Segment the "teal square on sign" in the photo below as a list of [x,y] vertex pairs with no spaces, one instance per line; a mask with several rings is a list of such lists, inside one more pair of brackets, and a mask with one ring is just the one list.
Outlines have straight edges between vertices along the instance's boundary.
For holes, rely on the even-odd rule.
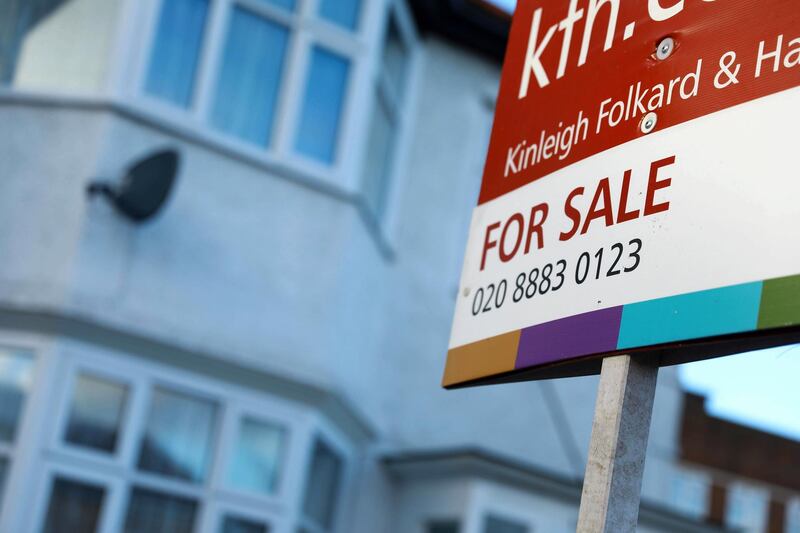
[[750,331],[756,329],[762,288],[762,282],[755,282],[648,301],[624,306],[618,343],[618,349],[624,349]]

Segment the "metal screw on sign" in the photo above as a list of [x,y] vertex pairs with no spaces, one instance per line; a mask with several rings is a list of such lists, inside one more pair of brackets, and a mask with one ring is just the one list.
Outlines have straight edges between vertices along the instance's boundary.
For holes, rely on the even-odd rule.
[[468,297],[470,293],[470,288],[468,287],[464,287],[463,291],[463,295],[464,297]]
[[666,59],[671,56],[675,49],[675,40],[671,37],[666,37],[659,42],[656,48],[656,58],[662,61]]
[[644,116],[640,124],[640,128],[643,134],[647,134],[651,133],[655,128],[657,124],[657,115],[652,112]]

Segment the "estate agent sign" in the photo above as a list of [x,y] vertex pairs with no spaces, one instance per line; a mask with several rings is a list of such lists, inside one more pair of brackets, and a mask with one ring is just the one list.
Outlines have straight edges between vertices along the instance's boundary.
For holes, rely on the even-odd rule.
[[521,0],[514,15],[479,201],[473,215],[444,379],[445,386],[596,372],[598,356],[647,350],[663,364],[728,353],[749,346],[776,344],[796,338],[800,316],[800,3],[792,0]]

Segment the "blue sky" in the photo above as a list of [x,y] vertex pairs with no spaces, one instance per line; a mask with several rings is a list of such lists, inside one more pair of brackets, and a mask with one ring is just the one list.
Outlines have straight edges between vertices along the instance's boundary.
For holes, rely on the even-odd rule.
[[516,0],[490,0],[491,2],[508,10],[509,11],[513,11],[514,7],[516,3]]
[[707,395],[709,400],[707,406],[712,414],[792,438],[800,440],[800,345],[795,345],[683,365],[680,369],[681,380],[687,389]]

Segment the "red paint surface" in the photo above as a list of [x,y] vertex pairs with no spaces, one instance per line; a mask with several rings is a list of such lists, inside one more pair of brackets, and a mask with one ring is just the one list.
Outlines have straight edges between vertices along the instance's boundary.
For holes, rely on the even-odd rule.
[[[542,89],[532,78],[528,96],[522,100],[518,97],[534,11],[543,7],[541,34],[566,16],[569,2],[565,0],[520,0],[513,21],[501,83],[494,125],[478,204],[489,201],[578,161],[641,136],[638,119],[626,121],[612,129],[606,126],[599,134],[594,134],[601,102],[608,98],[626,100],[630,85],[639,82],[646,88],[694,72],[698,59],[704,59],[698,96],[685,101],[679,100],[659,110],[657,131],[745,102],[800,85],[800,67],[784,68],[773,74],[770,62],[759,79],[754,78],[760,40],[766,40],[766,51],[774,49],[778,35],[783,34],[783,52],[787,53],[789,42],[800,37],[800,0],[685,0],[683,12],[658,23],[649,17],[646,0],[621,0],[612,49],[603,51],[608,18],[608,6],[599,11],[585,64],[576,66],[584,30],[585,17],[575,25],[565,76],[555,79],[561,53],[563,32],[557,31],[542,56],[542,63],[550,76],[550,84]],[[555,157],[508,177],[503,177],[508,149],[525,140],[538,144],[542,130],[555,134],[561,121],[567,124],[576,120],[580,111],[590,118],[588,140],[573,147],[571,154],[562,161]],[[719,69],[720,58],[728,51],[735,51],[740,66],[739,83],[720,90],[714,87],[714,78]],[[654,54],[657,43],[668,35],[677,40],[677,50],[666,60],[658,61]],[[623,41],[624,28],[633,21],[636,25],[633,37]],[[678,0],[659,0],[663,8],[675,5]],[[586,10],[590,0],[578,0],[578,7]]]

